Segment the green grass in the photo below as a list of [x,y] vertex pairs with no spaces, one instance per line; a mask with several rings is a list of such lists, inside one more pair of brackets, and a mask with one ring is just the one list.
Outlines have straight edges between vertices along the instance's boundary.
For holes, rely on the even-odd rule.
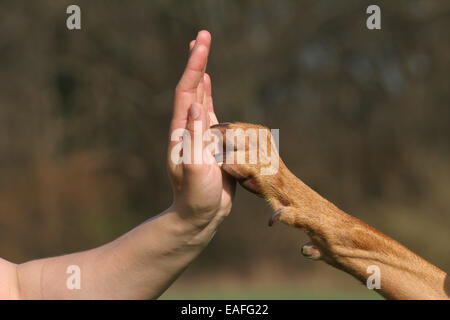
[[162,295],[160,299],[167,300],[171,299],[178,300],[188,299],[224,300],[232,299],[243,300],[262,300],[266,299],[283,300],[309,300],[320,299],[343,300],[364,299],[377,300],[383,298],[376,293],[367,289],[355,291],[324,290],[314,289],[309,290],[294,288],[261,288],[254,288],[228,289],[220,288],[216,289],[208,288],[179,289],[169,290]]

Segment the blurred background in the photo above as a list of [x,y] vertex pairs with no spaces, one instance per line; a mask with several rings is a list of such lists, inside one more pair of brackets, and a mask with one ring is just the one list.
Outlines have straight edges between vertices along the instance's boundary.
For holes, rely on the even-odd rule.
[[[363,1],[352,0],[264,1],[213,0],[207,1],[144,0],[122,1],[78,0],[82,15],[82,31],[69,31],[66,27],[66,8],[75,1],[29,1],[7,0],[0,2],[0,256],[15,263],[92,248],[112,240],[170,205],[172,194],[166,171],[166,151],[174,88],[184,68],[188,53],[188,44],[202,28],[209,30],[214,38],[207,71],[212,77],[216,113],[220,120],[259,123],[280,130],[280,152],[288,167],[305,182],[342,209],[383,231],[444,270],[450,270],[450,114],[450,2],[445,0]],[[352,278],[320,262],[309,261],[300,255],[300,247],[308,238],[300,231],[280,225],[268,229],[267,222],[272,210],[263,201],[239,187],[230,217],[223,223],[211,244],[166,293],[162,298],[283,298],[292,299],[337,298],[379,298]],[[380,5],[382,30],[366,29],[366,8],[371,4]]]

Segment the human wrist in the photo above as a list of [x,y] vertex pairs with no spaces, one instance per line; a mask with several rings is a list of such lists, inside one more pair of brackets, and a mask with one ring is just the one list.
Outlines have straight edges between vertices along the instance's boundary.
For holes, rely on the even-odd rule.
[[202,247],[209,243],[213,236],[220,222],[217,222],[217,214],[214,212],[201,212],[185,206],[180,205],[174,202],[168,210],[170,213],[170,217],[171,233],[172,233],[183,242],[183,244],[189,247],[196,246]]
[[209,202],[208,199],[201,201],[196,198],[193,202],[188,198],[175,196],[171,207],[184,222],[191,225],[193,229],[197,229],[201,230],[210,225],[218,225],[227,217],[231,210],[231,200],[227,205],[223,205],[219,202],[206,204],[205,202]]

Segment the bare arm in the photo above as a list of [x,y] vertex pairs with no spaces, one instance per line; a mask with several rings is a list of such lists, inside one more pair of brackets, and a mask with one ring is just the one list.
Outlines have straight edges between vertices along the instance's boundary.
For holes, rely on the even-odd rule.
[[[378,292],[387,298],[396,299],[450,299],[450,282],[448,274],[431,264],[402,245],[374,228],[351,216],[342,211],[315,192],[289,171],[277,154],[275,159],[279,159],[278,171],[272,175],[263,175],[261,169],[273,166],[264,149],[258,149],[258,162],[254,164],[227,164],[225,159],[222,168],[238,179],[241,185],[247,189],[266,198],[276,212],[270,220],[270,226],[277,220],[302,230],[310,236],[311,242],[303,246],[302,251],[303,255],[315,260],[319,259],[354,276],[365,284],[371,274],[366,271],[369,266],[376,266],[380,269],[381,287]],[[234,135],[228,135],[228,130],[266,129],[261,126],[242,123],[215,125],[226,137],[225,142],[231,143],[230,138]],[[245,153],[246,159],[249,160],[249,152],[258,148],[257,144],[248,143],[245,147],[238,146],[233,153]],[[267,145],[271,144],[269,132],[269,139]],[[225,158],[229,158],[228,152]]]
[[[7,281],[11,281],[9,285],[10,297],[25,299],[147,299],[156,298],[164,292],[176,278],[203,249],[212,237],[220,219],[215,217],[210,223],[200,226],[194,225],[183,219],[181,214],[171,207],[157,217],[146,222],[114,241],[98,248],[83,252],[58,257],[36,260],[17,266],[17,283],[13,279],[15,265],[9,264],[9,276],[1,277]],[[68,267],[74,265],[80,267],[81,288],[72,290],[67,287],[67,281],[70,275],[66,273]],[[6,269],[8,264],[4,262]],[[9,286],[0,286],[4,288]]]
[[[194,164],[174,162],[172,157],[181,141],[170,139],[168,151],[168,169],[173,188],[174,198],[172,206],[155,218],[151,219],[114,241],[98,248],[83,252],[57,257],[33,261],[17,266],[0,259],[0,298],[49,299],[133,299],[156,298],[166,289],[211,240],[219,224],[230,212],[235,183],[214,161],[204,162]],[[194,129],[198,123],[202,134],[212,124],[217,123],[212,102],[210,78],[205,72],[212,37],[204,30],[190,44],[191,53],[185,70],[176,88],[170,133],[181,130],[190,134],[191,139],[195,138]],[[66,284],[72,274],[67,274],[68,268],[75,265],[74,274],[79,270],[81,282],[81,289]],[[204,144],[195,144],[200,154],[213,159],[212,153],[203,153]],[[186,134],[180,144],[193,143]]]
[[0,299],[17,299],[19,296],[18,288],[17,265],[11,263],[5,260],[0,258]]

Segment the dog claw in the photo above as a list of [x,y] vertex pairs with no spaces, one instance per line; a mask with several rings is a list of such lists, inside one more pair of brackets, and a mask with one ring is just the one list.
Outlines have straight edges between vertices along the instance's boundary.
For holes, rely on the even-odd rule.
[[282,210],[280,209],[276,211],[275,211],[269,220],[268,226],[269,224],[270,228],[279,218],[282,212]]
[[225,158],[223,153],[218,153],[214,155],[215,160],[218,165],[221,166],[222,166],[224,162],[224,158]]

